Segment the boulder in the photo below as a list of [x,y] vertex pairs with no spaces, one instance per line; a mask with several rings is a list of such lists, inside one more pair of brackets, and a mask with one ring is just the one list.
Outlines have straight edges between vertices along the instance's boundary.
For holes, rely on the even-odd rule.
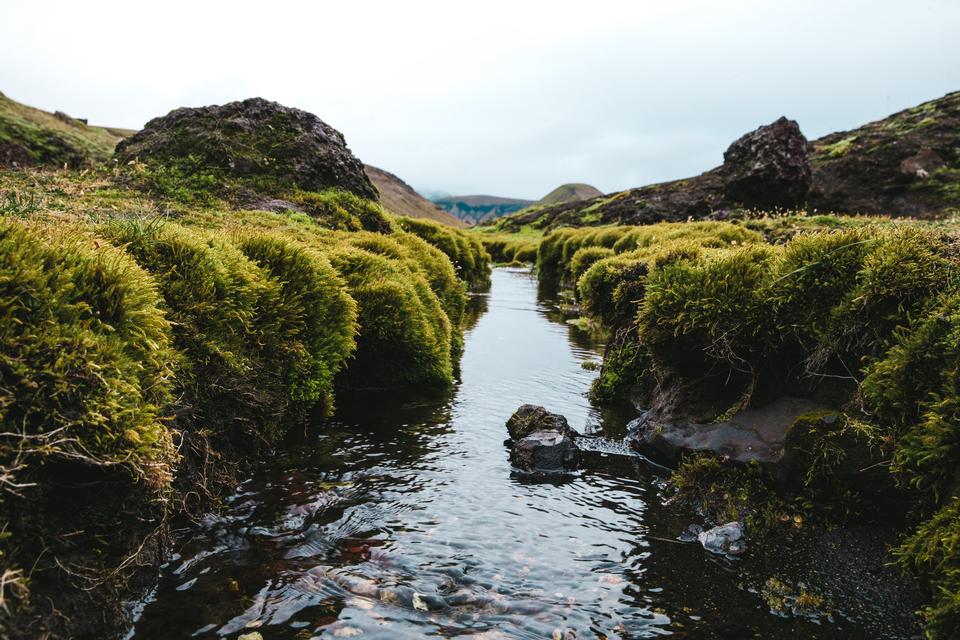
[[822,415],[824,419],[836,418],[839,413],[811,400],[791,397],[782,397],[762,407],[741,411],[728,420],[714,423],[676,422],[661,422],[642,416],[628,424],[634,448],[655,460],[668,464],[676,464],[684,455],[694,453],[713,453],[725,456],[734,462],[745,463],[756,461],[765,464],[778,464],[784,459],[788,432],[802,415]]
[[506,424],[510,437],[507,442],[511,449],[511,460],[514,465],[526,470],[549,471],[559,471],[576,469],[580,459],[580,451],[575,440],[579,435],[577,431],[570,427],[565,417],[559,414],[551,413],[541,406],[527,404],[520,407],[511,417]]
[[550,430],[555,431],[575,437],[580,434],[570,427],[565,417],[559,414],[551,413],[541,406],[527,404],[521,406],[510,418],[506,424],[511,440],[521,440],[535,431]]
[[186,161],[201,164],[226,175],[251,181],[259,189],[270,191],[272,187],[286,188],[295,187],[311,191],[338,188],[375,201],[379,195],[365,173],[363,164],[350,152],[341,133],[310,113],[259,98],[252,98],[227,104],[193,108],[180,108],[148,122],[142,130],[118,143],[115,153],[118,160],[125,162],[136,159],[163,164],[175,164]]
[[580,452],[573,438],[567,433],[555,430],[538,430],[512,443],[511,462],[516,466],[526,470],[547,471],[560,471],[576,469],[579,462]]
[[812,176],[808,150],[809,144],[796,121],[782,117],[771,124],[763,126],[742,136],[731,144],[724,154],[724,162],[720,170],[724,180],[725,201],[739,202],[751,207],[789,207],[802,203],[806,198],[811,185]]

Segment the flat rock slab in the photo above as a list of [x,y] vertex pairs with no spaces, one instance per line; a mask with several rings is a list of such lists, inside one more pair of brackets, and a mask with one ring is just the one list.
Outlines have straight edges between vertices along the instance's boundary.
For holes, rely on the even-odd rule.
[[830,411],[830,408],[810,400],[791,397],[782,397],[765,406],[740,412],[728,421],[710,424],[688,423],[657,423],[641,417],[629,425],[636,434],[635,445],[639,450],[655,458],[675,463],[686,453],[711,452],[729,457],[733,461],[747,463],[755,460],[762,463],[775,464],[781,461],[785,452],[784,444],[788,430],[800,416],[814,412]]

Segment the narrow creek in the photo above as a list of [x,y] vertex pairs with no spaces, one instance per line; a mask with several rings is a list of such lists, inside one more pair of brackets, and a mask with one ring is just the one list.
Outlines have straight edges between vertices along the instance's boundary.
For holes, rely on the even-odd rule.
[[698,543],[680,543],[676,536],[699,517],[669,505],[663,479],[639,458],[610,455],[576,473],[544,482],[515,473],[509,463],[504,422],[521,403],[535,403],[566,416],[576,429],[609,436],[608,449],[617,450],[623,421],[603,421],[584,396],[595,373],[582,368],[582,361],[599,358],[601,347],[564,322],[552,305],[537,301],[535,280],[523,269],[496,269],[491,292],[475,301],[482,307],[478,322],[467,332],[461,383],[445,397],[342,401],[337,415],[310,435],[287,446],[242,484],[219,515],[209,515],[197,529],[180,533],[177,551],[163,568],[159,586],[139,608],[140,617],[129,638],[235,637],[256,631],[266,640],[322,637],[399,638],[641,638],[668,635],[690,638],[878,638],[869,610],[821,621],[772,615],[759,592],[769,574],[744,561],[710,555]]

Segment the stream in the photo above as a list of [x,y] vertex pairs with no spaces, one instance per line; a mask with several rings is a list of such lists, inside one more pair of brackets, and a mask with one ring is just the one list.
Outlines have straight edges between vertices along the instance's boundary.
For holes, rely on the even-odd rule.
[[[128,638],[235,638],[256,632],[266,640],[352,637],[385,639],[434,637],[483,639],[622,638],[850,638],[900,637],[897,626],[878,629],[868,603],[867,609],[818,617],[773,615],[760,592],[770,574],[762,562],[711,555],[696,542],[682,544],[677,537],[689,524],[704,522],[696,514],[669,504],[664,476],[621,444],[625,419],[602,415],[590,407],[585,395],[596,373],[580,366],[585,360],[599,360],[603,347],[565,321],[555,305],[537,300],[536,280],[523,269],[494,269],[491,293],[475,297],[478,319],[467,332],[460,384],[443,396],[342,399],[336,415],[267,460],[229,498],[226,507],[189,531],[178,531],[175,552],[162,569],[159,584],[146,600],[135,604],[138,619]],[[505,420],[523,403],[543,404],[582,432],[599,435],[592,464],[575,473],[545,479],[520,474],[511,468],[505,443]]]

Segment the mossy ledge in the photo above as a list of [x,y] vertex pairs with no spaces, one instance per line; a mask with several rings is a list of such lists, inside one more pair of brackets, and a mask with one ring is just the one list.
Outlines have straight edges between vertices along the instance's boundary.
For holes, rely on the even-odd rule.
[[631,401],[637,408],[668,419],[704,423],[719,422],[746,408],[761,407],[783,396],[796,396],[837,408],[840,419],[801,415],[786,434],[788,454],[777,468],[735,464],[713,455],[687,456],[672,477],[680,498],[690,500],[719,521],[744,520],[759,534],[807,524],[841,526],[853,516],[877,518],[899,531],[902,543],[894,555],[926,585],[930,604],[922,612],[929,638],[951,638],[960,624],[960,510],[960,413],[957,399],[960,392],[960,240],[951,224],[826,216],[779,215],[728,222],[664,223],[639,227],[564,228],[547,234],[539,246],[537,268],[541,285],[545,290],[572,289],[585,313],[611,330],[604,366],[591,392],[596,403]]
[[[269,454],[291,428],[333,411],[336,394],[447,387],[455,381],[468,291],[489,287],[489,256],[477,239],[453,228],[391,216],[351,176],[341,185],[337,167],[308,174],[323,181],[314,186],[271,164],[234,175],[229,164],[196,152],[188,136],[173,136],[186,145],[176,153],[144,154],[128,164],[99,165],[83,170],[19,169],[0,172],[0,293],[0,574],[3,579],[0,636],[109,637],[121,634],[129,620],[123,601],[148,589],[174,522],[216,507],[218,499],[256,459]],[[280,158],[295,156],[320,120],[297,113],[270,150]],[[261,128],[242,129],[243,136],[267,136]],[[222,152],[229,155],[232,143],[219,132]]]

